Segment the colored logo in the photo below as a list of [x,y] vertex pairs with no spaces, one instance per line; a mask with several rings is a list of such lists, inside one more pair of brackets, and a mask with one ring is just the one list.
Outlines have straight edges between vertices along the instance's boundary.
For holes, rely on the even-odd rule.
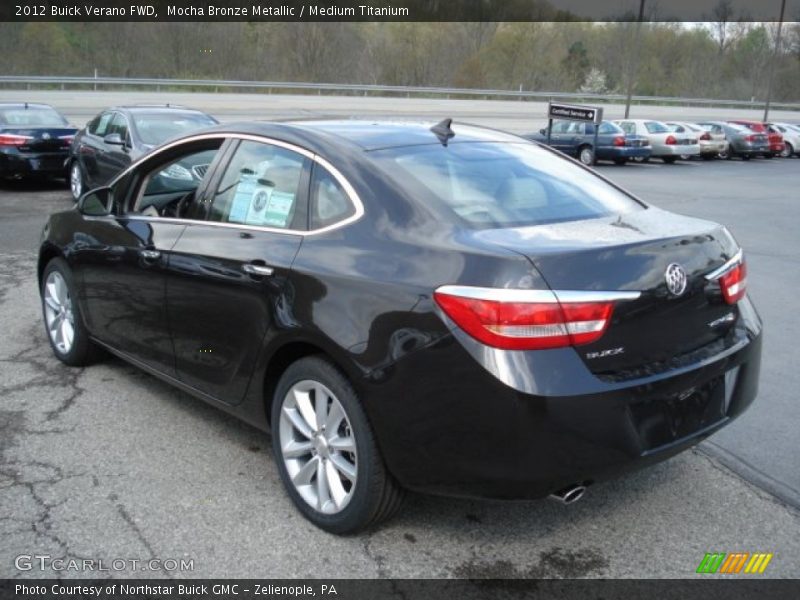
[[702,574],[762,574],[766,569],[773,556],[773,553],[748,553],[706,553],[696,572]]

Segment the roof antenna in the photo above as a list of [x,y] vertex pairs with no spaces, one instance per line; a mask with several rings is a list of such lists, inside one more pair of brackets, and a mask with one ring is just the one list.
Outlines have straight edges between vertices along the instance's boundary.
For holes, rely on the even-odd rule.
[[446,118],[429,129],[437,136],[442,145],[446,147],[450,138],[454,137],[455,135],[451,128],[452,118]]

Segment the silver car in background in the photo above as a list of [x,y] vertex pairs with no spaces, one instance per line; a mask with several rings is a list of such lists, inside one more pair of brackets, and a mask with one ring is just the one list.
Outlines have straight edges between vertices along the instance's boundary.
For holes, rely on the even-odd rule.
[[766,134],[759,133],[755,133],[743,126],[734,123],[718,121],[706,121],[698,123],[703,127],[712,131],[719,128],[724,132],[728,141],[728,152],[719,154],[721,158],[731,159],[735,157],[739,157],[743,160],[748,160],[752,157],[769,153],[769,142]]
[[673,163],[683,156],[690,157],[700,155],[700,148],[697,136],[691,133],[684,133],[672,132],[666,124],[660,121],[640,119],[626,119],[613,121],[622,128],[625,133],[645,136],[649,139],[652,151],[652,157],[660,158],[666,163]]
[[794,156],[800,156],[800,127],[787,123],[773,122],[766,125],[770,128],[773,128],[783,135],[784,143],[784,149],[781,153],[781,157],[786,158]]
[[[670,121],[665,123],[673,132],[690,134],[697,137],[700,150],[700,155],[703,159],[708,160],[727,154],[728,142],[724,130],[720,127],[712,129],[703,127],[696,123],[674,121]],[[682,160],[690,157],[681,155]]]

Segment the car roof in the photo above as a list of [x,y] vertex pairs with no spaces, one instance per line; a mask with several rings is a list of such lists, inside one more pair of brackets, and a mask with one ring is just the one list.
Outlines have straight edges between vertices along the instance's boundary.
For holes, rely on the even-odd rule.
[[35,108],[47,108],[55,110],[54,107],[48,104],[40,103],[28,102],[24,102],[4,103],[0,102],[0,108],[16,108],[20,109]]
[[[308,120],[276,121],[259,121],[225,124],[204,130],[203,133],[217,132],[263,136],[307,146],[312,150],[316,148],[331,148],[344,145],[367,151],[394,147],[437,144],[442,142],[431,129],[438,123],[430,122],[354,119],[335,119],[325,120]],[[524,138],[498,130],[453,122],[449,127],[454,135],[448,139],[447,143],[486,142],[531,143]]]
[[145,112],[150,114],[157,113],[190,113],[207,114],[197,109],[177,105],[151,104],[140,104],[138,105],[125,105],[110,107],[101,112],[114,111],[128,112],[130,113]]

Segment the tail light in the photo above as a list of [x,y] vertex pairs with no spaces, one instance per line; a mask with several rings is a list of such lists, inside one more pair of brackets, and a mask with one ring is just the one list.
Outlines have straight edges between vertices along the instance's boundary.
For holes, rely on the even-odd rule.
[[69,145],[73,142],[74,138],[74,135],[65,135],[63,136],[59,136],[59,138],[63,143],[65,145]]
[[625,146],[626,142],[624,136],[617,136],[613,138],[613,145],[616,146],[620,147],[621,146]]
[[614,299],[630,299],[640,296],[638,292],[612,292],[605,298],[602,292],[562,292],[567,300],[558,298],[552,291],[512,290],[455,286],[443,286],[435,291],[434,296],[436,302],[451,320],[473,338],[491,347],[513,350],[536,350],[586,344],[596,341],[604,334],[610,322],[614,307]]
[[718,281],[721,293],[723,298],[727,304],[734,304],[743,298],[746,292],[747,274],[747,268],[741,249],[732,259],[726,262],[723,266],[706,276],[706,279],[710,281]]
[[0,134],[0,146],[11,147],[22,146],[29,142],[29,141],[34,139],[30,136],[11,134]]
[[668,135],[665,141],[665,144],[669,145],[673,145],[677,144],[677,141],[675,137],[671,135]]
[[704,133],[698,138],[701,140],[705,141],[709,141],[712,139],[710,134],[707,132],[705,133]]
[[757,136],[755,135],[747,135],[745,138],[746,141],[750,142],[754,142],[757,140]]

